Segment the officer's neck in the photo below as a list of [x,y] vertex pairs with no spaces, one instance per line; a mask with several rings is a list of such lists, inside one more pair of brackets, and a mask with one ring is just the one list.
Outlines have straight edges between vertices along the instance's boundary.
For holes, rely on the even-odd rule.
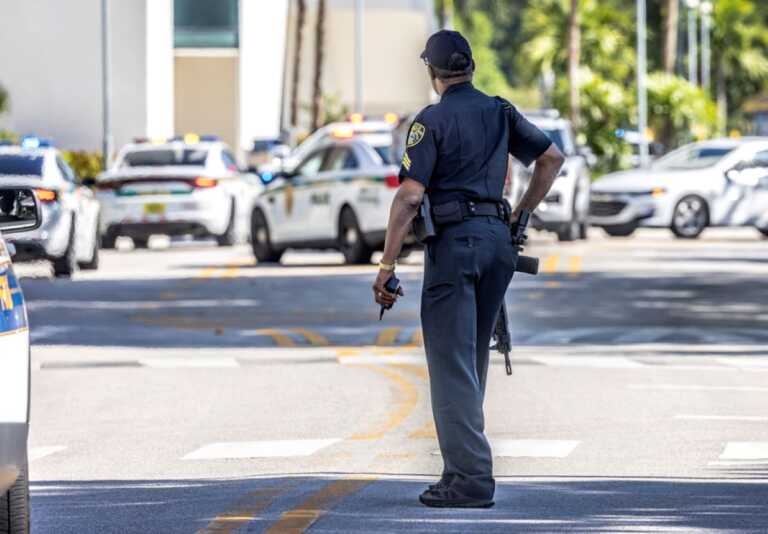
[[463,77],[459,79],[454,79],[449,81],[436,78],[434,80],[434,84],[433,84],[435,91],[439,96],[443,96],[450,88],[469,83],[471,83],[471,78]]

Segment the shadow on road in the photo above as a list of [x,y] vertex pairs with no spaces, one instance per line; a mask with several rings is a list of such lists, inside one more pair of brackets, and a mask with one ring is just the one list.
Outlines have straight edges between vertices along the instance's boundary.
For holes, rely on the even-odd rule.
[[206,528],[214,531],[263,532],[304,532],[295,528],[312,526],[312,532],[381,533],[401,532],[484,533],[579,531],[660,531],[706,529],[764,533],[768,527],[768,483],[757,484],[708,479],[518,479],[498,484],[495,507],[489,510],[441,510],[424,508],[416,499],[426,483],[413,480],[355,480],[331,477],[269,477],[253,479],[223,480],[193,480],[37,482],[32,487],[33,529],[37,534],[94,533],[191,533]]

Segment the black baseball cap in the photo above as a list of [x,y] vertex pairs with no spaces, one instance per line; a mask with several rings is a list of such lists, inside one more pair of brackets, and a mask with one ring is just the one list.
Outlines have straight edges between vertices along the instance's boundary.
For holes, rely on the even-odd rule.
[[[420,56],[426,64],[442,70],[457,72],[462,72],[467,70],[473,63],[472,51],[469,42],[457,31],[445,30],[441,30],[429,37],[424,50]],[[465,60],[460,56],[464,56]]]

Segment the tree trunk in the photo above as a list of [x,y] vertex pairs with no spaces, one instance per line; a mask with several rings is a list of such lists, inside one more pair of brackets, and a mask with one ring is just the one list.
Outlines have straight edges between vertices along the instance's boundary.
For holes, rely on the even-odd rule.
[[666,0],[666,10],[664,24],[663,68],[666,73],[670,74],[674,74],[676,64],[677,56],[678,26],[679,12],[679,0]]
[[578,128],[580,121],[580,96],[578,74],[580,62],[581,48],[581,37],[579,0],[571,0],[570,5],[570,12],[568,18],[568,70],[569,98],[570,118],[574,128]]
[[313,131],[321,126],[322,104],[322,79],[324,55],[325,8],[325,0],[319,0],[316,24],[315,43],[315,68],[313,88],[312,109],[312,127]]
[[294,129],[298,124],[298,94],[300,82],[300,74],[302,58],[303,35],[306,13],[306,0],[298,0],[298,5],[295,34],[295,43],[293,67],[291,87],[290,114],[290,124]]

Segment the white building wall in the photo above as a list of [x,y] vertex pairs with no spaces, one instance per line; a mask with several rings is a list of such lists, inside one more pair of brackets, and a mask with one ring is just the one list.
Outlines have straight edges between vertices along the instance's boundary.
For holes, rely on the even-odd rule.
[[280,116],[283,86],[284,53],[286,40],[288,0],[271,0],[267,2],[260,0],[240,0],[240,148],[248,150],[254,138],[276,138],[280,132]]
[[146,64],[146,136],[150,138],[166,138],[174,135],[174,59],[173,36],[173,0],[147,0],[146,13],[146,46],[145,50]]
[[[0,81],[10,93],[10,115],[4,119],[8,127],[24,134],[29,133],[53,139],[57,146],[67,149],[100,150],[102,119],[100,0],[15,0],[3,3],[0,21]],[[110,18],[112,51],[113,131],[116,148],[136,135],[143,135],[146,129],[145,0],[111,0]]]

